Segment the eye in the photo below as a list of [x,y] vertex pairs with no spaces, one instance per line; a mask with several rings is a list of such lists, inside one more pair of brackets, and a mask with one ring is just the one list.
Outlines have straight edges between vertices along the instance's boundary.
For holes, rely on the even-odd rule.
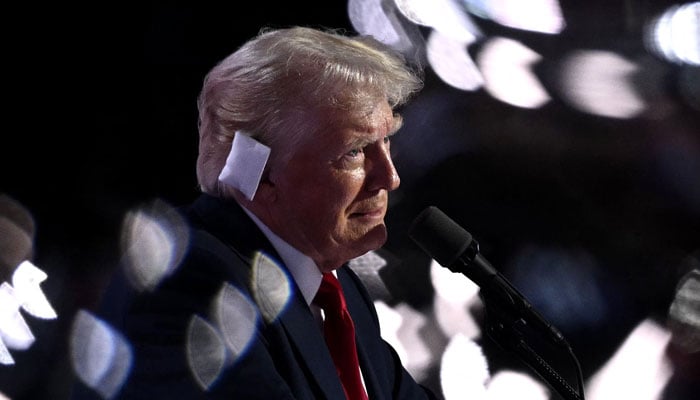
[[349,151],[346,155],[352,158],[354,158],[358,156],[363,153],[363,149],[361,148],[357,148]]
[[390,136],[386,136],[383,138],[383,142],[386,144],[387,144],[391,142],[391,138]]

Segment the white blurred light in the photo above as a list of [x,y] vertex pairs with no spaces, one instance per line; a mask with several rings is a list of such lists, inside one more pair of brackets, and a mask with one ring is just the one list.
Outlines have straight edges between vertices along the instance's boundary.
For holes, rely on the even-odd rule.
[[677,288],[675,296],[669,308],[669,312],[668,325],[672,332],[672,340],[676,346],[688,353],[696,353],[700,352],[700,269],[694,269],[685,275]]
[[15,363],[9,351],[9,350],[4,343],[3,340],[0,340],[0,364],[3,365],[11,365]]
[[[505,370],[495,373],[490,380],[488,384],[488,400],[507,400],[511,399],[528,400],[548,400],[550,397],[550,392],[546,386],[528,375],[518,372]],[[619,398],[631,399],[635,397],[621,397]]]
[[467,43],[482,35],[480,31],[471,18],[459,4],[453,0],[394,0],[399,10],[406,18],[419,25],[430,27],[439,32],[443,35],[451,38],[458,42]]
[[215,328],[198,316],[194,315],[188,324],[187,335],[187,353],[188,363],[193,374],[196,380],[202,389],[207,390],[213,382],[215,382],[222,370],[226,360],[226,353],[224,343]]
[[402,324],[403,319],[399,312],[390,307],[384,301],[375,301],[374,304],[378,315],[381,328],[381,335],[383,339],[392,344],[403,364],[406,364],[409,356],[409,353],[401,342],[398,337],[398,331]]
[[120,333],[103,321],[84,310],[79,310],[74,319],[70,337],[70,353],[73,369],[79,379],[106,399],[112,398],[119,391],[129,374],[133,360],[133,354],[129,343]]
[[370,251],[362,255],[352,259],[348,263],[350,268],[352,268],[355,272],[359,271],[366,270],[378,271],[387,265],[387,261],[381,256],[374,251]]
[[45,319],[55,319],[57,315],[44,294],[40,287],[40,283],[47,279],[47,274],[30,262],[25,260],[18,265],[12,276],[12,286],[4,281],[0,286],[0,364],[13,364],[14,360],[10,355],[8,348],[15,350],[26,350],[34,343],[35,338],[20,311],[21,308],[34,317]]
[[561,66],[561,78],[562,97],[571,105],[581,111],[600,116],[615,118],[633,118],[645,110],[646,105],[642,98],[637,94],[629,78],[638,70],[638,66],[619,55],[608,51],[576,51],[565,58]]
[[158,200],[153,202],[151,209],[141,208],[127,214],[122,230],[122,247],[124,251],[124,268],[133,286],[138,290],[151,290],[157,286],[161,280],[171,274],[178,266],[185,252],[189,240],[187,227],[182,217],[173,209],[163,202]]
[[40,287],[40,283],[47,279],[47,274],[29,261],[23,261],[16,269],[13,274],[12,283],[14,288],[15,294],[23,309],[35,317],[45,319],[53,319],[57,318],[57,314],[50,304]]
[[430,270],[431,281],[435,290],[434,307],[435,317],[441,329],[448,338],[458,334],[464,335],[469,338],[477,338],[481,334],[479,326],[469,312],[470,306],[474,304],[481,305],[481,301],[478,295],[479,287],[466,277],[441,266],[435,260],[431,260]]
[[291,296],[291,292],[290,279],[282,268],[269,257],[262,253],[257,253],[253,262],[252,269],[252,289],[254,298],[260,309],[261,313],[267,323],[274,321],[287,305]]
[[479,302],[478,295],[479,288],[478,285],[466,277],[447,268],[443,267],[434,260],[431,260],[430,269],[430,275],[432,284],[437,294],[451,304],[460,306],[464,306],[475,301]]
[[378,312],[382,335],[385,340],[397,349],[403,365],[415,379],[420,380],[426,378],[432,358],[431,344],[426,344],[420,331],[426,327],[426,318],[424,314],[417,311],[405,304],[398,304],[393,310],[383,303],[378,301],[374,303],[378,306]]
[[482,17],[490,19],[504,26],[517,29],[549,34],[558,34],[564,29],[566,25],[559,2],[555,0],[462,0],[466,5],[467,9],[471,12]]
[[471,57],[467,51],[468,46],[475,40],[461,41],[445,35],[438,31],[432,31],[429,36],[426,47],[428,61],[438,77],[447,84],[461,90],[472,91],[476,90],[482,86],[484,81],[482,76]]
[[532,65],[541,60],[541,56],[522,44],[512,39],[495,37],[486,43],[477,57],[477,63],[485,79],[485,89],[496,99],[515,106],[526,108],[538,108],[550,100],[550,96],[532,71]]
[[387,1],[391,2],[393,0],[349,0],[347,6],[349,19],[355,30],[359,33],[373,36],[380,41],[405,54],[412,54],[417,53],[416,46],[422,45],[422,38],[418,29],[414,26],[404,26],[398,20],[394,9],[390,10],[383,6]]
[[247,348],[255,334],[259,318],[259,315],[255,306],[240,290],[225,282],[215,301],[215,314],[218,327],[229,350],[232,352],[234,360],[238,358]]
[[587,399],[592,400],[623,399],[648,400],[657,400],[671,377],[673,370],[670,362],[665,355],[665,350],[670,340],[670,333],[656,323],[650,320],[644,320],[635,328],[616,352],[590,379],[587,385]]
[[700,65],[700,1],[683,5],[676,5],[669,8],[660,16],[654,20],[648,25],[646,35],[647,45],[651,51],[674,63],[696,65]]
[[[445,400],[461,399],[484,400],[491,398],[487,395],[486,384],[489,378],[489,368],[487,360],[478,344],[461,334],[457,334],[451,338],[442,355],[440,370],[440,379],[441,387]],[[515,395],[513,398],[522,398]]]
[[364,283],[373,299],[380,299],[392,297],[380,275],[380,271],[387,265],[387,261],[381,256],[374,251],[370,251],[349,261],[348,265],[358,276]]
[[0,285],[0,340],[9,348],[15,350],[26,350],[34,343],[35,339],[29,327],[20,312],[20,303],[12,286],[5,282]]

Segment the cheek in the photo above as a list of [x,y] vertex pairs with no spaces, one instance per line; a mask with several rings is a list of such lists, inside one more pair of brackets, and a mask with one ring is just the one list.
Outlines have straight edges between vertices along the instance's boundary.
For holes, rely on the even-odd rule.
[[327,195],[332,198],[334,198],[336,203],[340,206],[346,207],[353,203],[357,199],[363,188],[365,180],[365,174],[363,170],[357,169],[336,174],[333,178],[328,181],[328,186]]
[[346,208],[352,204],[357,198],[362,189],[364,182],[364,174],[362,171],[358,172],[351,172],[345,171],[342,173],[331,174],[317,180],[309,180],[303,183],[304,187],[300,189],[310,213],[312,215],[324,214],[324,218],[333,218],[338,219],[344,217]]
[[290,162],[283,170],[283,174],[278,181],[280,193],[278,199],[284,203],[283,207],[291,213],[306,218],[323,219],[326,224],[342,217],[346,208],[356,200],[361,192],[366,178],[364,168],[339,169],[325,163],[313,162],[303,159]]

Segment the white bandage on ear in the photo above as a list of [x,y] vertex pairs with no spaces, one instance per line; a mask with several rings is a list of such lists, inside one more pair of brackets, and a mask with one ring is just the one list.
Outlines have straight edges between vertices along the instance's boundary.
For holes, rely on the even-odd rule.
[[227,158],[226,163],[218,177],[219,181],[231,186],[239,190],[245,195],[247,199],[252,201],[256,192],[270,153],[270,148],[252,138],[247,134],[241,131],[236,131],[230,152]]

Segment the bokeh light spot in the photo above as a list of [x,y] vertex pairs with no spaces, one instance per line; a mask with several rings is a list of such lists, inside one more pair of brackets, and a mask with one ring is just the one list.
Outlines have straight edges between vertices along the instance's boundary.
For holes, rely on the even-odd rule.
[[291,294],[290,279],[286,272],[272,259],[263,253],[257,253],[252,266],[252,285],[253,295],[263,317],[267,323],[274,321],[283,310],[287,304]]
[[131,369],[133,358],[131,346],[121,334],[106,323],[85,310],[79,310],[75,315],[70,336],[70,356],[74,372],[79,379],[106,399],[110,399],[116,395],[126,380]]

